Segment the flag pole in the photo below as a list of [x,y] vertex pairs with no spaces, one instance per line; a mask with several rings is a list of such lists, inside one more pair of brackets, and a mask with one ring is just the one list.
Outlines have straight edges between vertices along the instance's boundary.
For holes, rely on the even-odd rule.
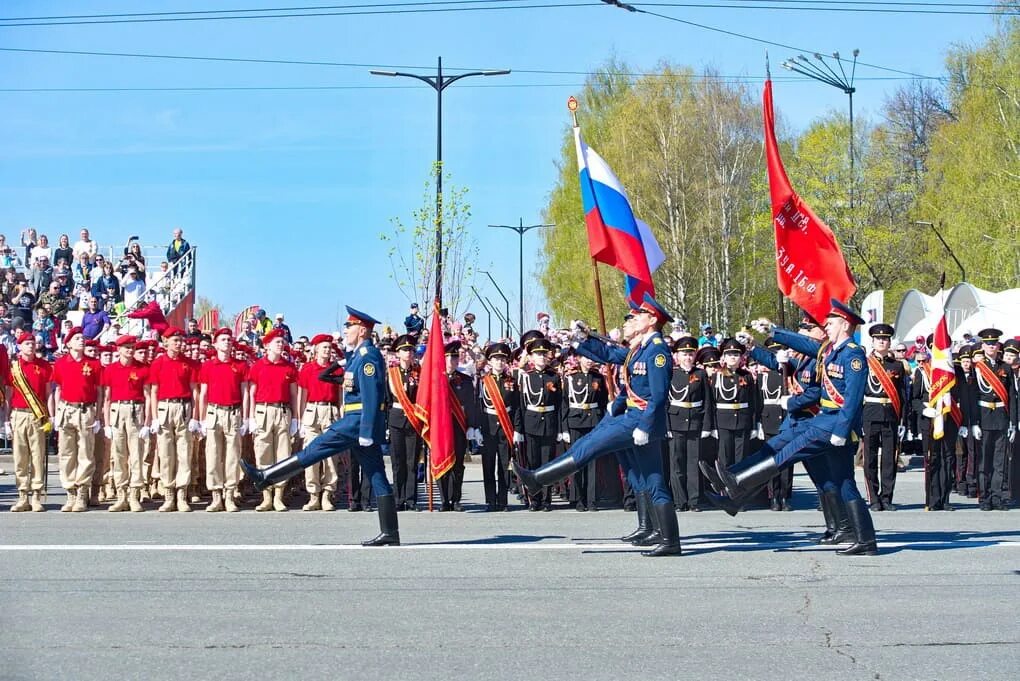
[[[607,328],[598,267],[597,261],[592,257],[593,282],[597,309],[599,320],[599,330],[602,335],[607,335]],[[579,104],[575,97],[570,96],[567,101],[567,107],[571,115],[573,128],[576,129],[579,127],[577,119],[577,111]]]

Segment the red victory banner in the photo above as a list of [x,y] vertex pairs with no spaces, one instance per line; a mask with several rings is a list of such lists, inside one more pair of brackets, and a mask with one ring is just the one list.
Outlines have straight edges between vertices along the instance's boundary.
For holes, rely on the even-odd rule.
[[416,399],[415,411],[422,424],[422,437],[430,451],[429,458],[432,479],[437,480],[452,469],[455,462],[453,434],[452,395],[445,369],[445,352],[443,332],[438,301],[435,301],[431,326],[424,356]]

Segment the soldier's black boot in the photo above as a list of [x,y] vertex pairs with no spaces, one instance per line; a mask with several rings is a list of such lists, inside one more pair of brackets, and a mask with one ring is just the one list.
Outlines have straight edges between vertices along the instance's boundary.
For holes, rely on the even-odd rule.
[[260,491],[287,480],[299,473],[304,469],[297,456],[291,456],[284,460],[262,469],[257,468],[242,460],[240,464],[245,473],[252,481],[256,489]]
[[846,508],[838,491],[834,490],[826,490],[821,495],[822,509],[826,519],[826,533],[816,542],[821,545],[833,545],[845,543],[854,539],[855,535]]
[[862,499],[856,499],[847,503],[846,507],[850,523],[854,529],[855,542],[847,548],[835,552],[840,555],[877,555],[878,551],[874,527],[870,514],[867,507]]
[[657,516],[654,511],[654,506],[649,492],[643,492],[638,496],[643,496],[647,510],[650,530],[642,536],[637,537],[630,542],[632,545],[640,547],[648,547],[657,545],[662,542],[661,529]]
[[578,468],[573,456],[568,452],[533,471],[520,467],[515,460],[512,464],[513,470],[524,485],[532,498],[538,497],[543,491],[544,487],[550,486],[576,472]]
[[397,510],[394,496],[390,494],[376,497],[380,527],[380,534],[373,539],[362,542],[362,546],[370,547],[391,545],[396,546],[400,545]]
[[716,494],[711,492],[706,492],[705,496],[711,504],[724,511],[733,518],[742,510],[745,499],[732,499],[725,495]]
[[746,458],[727,469],[718,459],[716,463],[716,471],[724,485],[727,495],[732,499],[739,499],[752,494],[760,487],[768,483],[780,471],[773,454],[759,453]]
[[653,514],[661,535],[660,542],[650,550],[641,552],[644,557],[655,557],[681,554],[681,547],[679,541],[679,533],[678,522],[675,509],[672,503],[653,505]]
[[699,461],[698,465],[702,474],[708,481],[716,493],[723,493],[725,490],[725,485],[722,480],[716,472],[714,465],[706,461]]
[[636,494],[635,498],[638,521],[638,526],[636,530],[620,538],[624,543],[630,543],[637,539],[642,539],[646,537],[653,531],[651,519],[651,505],[648,497],[644,492]]

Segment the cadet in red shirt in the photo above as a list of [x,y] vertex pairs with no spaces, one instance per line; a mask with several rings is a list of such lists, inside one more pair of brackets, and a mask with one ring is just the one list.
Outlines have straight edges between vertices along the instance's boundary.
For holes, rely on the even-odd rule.
[[[338,418],[339,385],[334,382],[321,380],[319,375],[330,368],[330,357],[333,339],[329,334],[318,334],[311,341],[315,358],[302,366],[298,376],[298,398],[301,417],[301,436],[304,442],[309,442],[330,427]],[[323,510],[329,511],[334,510],[332,495],[336,492],[337,478],[337,456],[332,456],[305,468],[305,485],[310,497],[309,502],[302,509],[306,511]]]
[[205,446],[207,486],[212,493],[212,502],[206,510],[210,512],[238,512],[235,498],[240,476],[241,439],[247,431],[244,418],[247,396],[247,364],[232,357],[233,336],[230,329],[222,328],[213,333],[214,356],[202,364],[199,374],[199,414],[204,414]]
[[64,337],[64,347],[69,352],[54,363],[52,381],[55,385],[55,427],[58,433],[58,454],[61,484],[69,496],[61,511],[85,512],[88,508],[93,475],[95,471],[95,436],[102,427],[98,405],[102,369],[98,360],[84,356],[85,342],[81,327],[73,327]]
[[195,418],[195,398],[197,391],[197,365],[183,354],[183,329],[171,326],[163,334],[167,354],[157,356],[150,366],[148,382],[151,425],[150,429],[156,433],[157,447],[160,463],[160,475],[164,490],[165,503],[158,508],[160,512],[175,511],[175,489],[176,491],[176,510],[183,512],[191,511],[187,496],[191,477],[189,441],[192,433],[200,432],[200,424]]
[[[264,336],[263,343],[266,354],[254,363],[249,370],[249,430],[253,434],[256,462],[259,467],[264,467],[288,458],[291,453],[291,438],[298,433],[299,423],[294,416],[297,412],[297,371],[293,364],[283,357],[285,342],[281,330],[274,329]],[[275,487],[275,496],[270,489],[263,490],[263,499],[255,511],[287,511],[283,497],[285,485],[281,483]]]
[[[16,512],[31,510],[37,512],[46,511],[43,504],[46,488],[46,435],[52,428],[49,418],[51,411],[50,381],[53,369],[47,361],[36,356],[36,338],[31,332],[21,332],[17,338],[19,352],[13,365],[6,364],[6,348],[0,358],[8,403],[11,409],[11,421],[4,425],[8,438],[12,440],[16,483],[20,499],[10,510]],[[29,492],[31,492],[31,501],[29,506]]]
[[112,512],[126,511],[139,512],[144,510],[141,504],[141,490],[144,484],[142,473],[143,465],[142,438],[148,438],[148,415],[151,410],[147,403],[147,392],[148,368],[134,360],[136,338],[131,335],[122,335],[115,342],[118,359],[107,365],[103,373],[105,434],[110,443],[113,484],[116,491],[117,501],[108,510]]

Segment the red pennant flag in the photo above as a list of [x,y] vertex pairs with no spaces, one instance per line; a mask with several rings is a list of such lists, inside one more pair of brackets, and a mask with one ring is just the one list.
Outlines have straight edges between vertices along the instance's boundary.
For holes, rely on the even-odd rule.
[[931,364],[932,370],[929,394],[929,405],[937,411],[936,416],[933,420],[933,439],[938,440],[944,436],[944,420],[945,414],[952,414],[957,423],[962,421],[958,412],[959,407],[953,403],[950,391],[955,384],[956,378],[951,349],[952,343],[944,313],[934,332]]
[[445,350],[439,303],[435,300],[430,331],[422,366],[419,385],[417,392],[415,410],[423,425],[422,438],[430,450],[429,461],[433,479],[437,480],[453,468],[455,461],[453,433],[452,398],[449,382],[445,370]]
[[771,79],[765,82],[764,99],[765,146],[776,246],[778,287],[790,300],[817,319],[824,319],[831,309],[830,300],[834,298],[846,302],[856,290],[856,284],[834,235],[830,228],[819,219],[792,188],[781,159],[775,135]]

